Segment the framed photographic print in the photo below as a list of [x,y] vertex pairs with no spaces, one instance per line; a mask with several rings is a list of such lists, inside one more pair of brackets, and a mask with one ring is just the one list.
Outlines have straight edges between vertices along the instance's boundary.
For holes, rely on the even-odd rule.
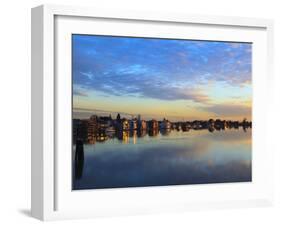
[[44,220],[119,215],[171,211],[183,211],[191,209],[219,208],[268,205],[272,203],[272,153],[265,138],[268,134],[266,121],[270,108],[270,86],[272,82],[272,21],[261,19],[165,14],[161,15],[150,12],[129,12],[96,10],[86,8],[45,5],[32,9],[32,216]]

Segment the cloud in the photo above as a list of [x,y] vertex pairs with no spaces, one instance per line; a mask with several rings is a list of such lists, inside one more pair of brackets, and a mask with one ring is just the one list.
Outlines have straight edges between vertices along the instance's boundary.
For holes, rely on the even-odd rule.
[[92,80],[93,78],[93,74],[90,72],[80,72],[81,74],[85,76],[89,79]]
[[249,106],[242,105],[236,104],[215,104],[211,105],[202,107],[200,108],[205,111],[214,113],[215,114],[219,117],[220,116],[224,117],[233,116],[241,116],[245,117],[251,115],[251,110],[253,109]]
[[83,86],[85,89],[100,91],[107,95],[128,96],[134,96],[144,98],[152,98],[162,100],[191,100],[195,102],[208,102],[208,96],[202,92],[194,91],[199,84],[206,84],[209,82],[224,82],[232,86],[241,86],[251,82],[251,73],[252,69],[251,62],[251,44],[245,43],[214,42],[206,41],[174,40],[157,39],[98,36],[73,35],[73,81],[75,85]]
[[74,89],[73,91],[73,95],[78,96],[84,96],[84,97],[88,96],[87,93],[80,90]]
[[191,100],[195,102],[205,103],[209,101],[209,97],[201,92],[199,91],[195,91],[194,89],[190,89],[187,87],[182,88],[166,86],[160,87],[155,88],[155,86],[151,85],[142,88],[141,96],[146,97],[148,97],[163,100]]

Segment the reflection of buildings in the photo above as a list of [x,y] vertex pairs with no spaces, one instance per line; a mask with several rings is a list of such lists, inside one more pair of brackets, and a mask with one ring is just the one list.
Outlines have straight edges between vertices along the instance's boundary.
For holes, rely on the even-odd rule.
[[137,131],[135,130],[130,130],[129,133],[129,137],[136,137],[137,135]]
[[160,131],[161,135],[166,136],[170,134],[171,133],[171,129],[160,129]]
[[133,144],[136,144],[137,142],[137,131],[135,130],[130,130],[129,135],[131,139],[132,137]]
[[116,134],[116,131],[109,131],[111,132],[107,131],[104,133],[106,134],[108,138],[112,139],[115,138]]
[[189,131],[190,127],[191,129],[191,124],[188,122],[183,122],[185,123],[181,123],[181,128],[183,132]]
[[100,132],[98,133],[97,133],[95,137],[97,142],[103,142],[107,140],[108,138],[107,134],[104,132]]
[[153,137],[158,135],[159,130],[157,129],[153,129],[155,130],[148,130],[148,135]]
[[208,122],[208,126],[209,128],[213,128],[215,124],[215,121],[213,119],[209,119]]
[[196,130],[201,129],[202,126],[199,120],[196,120],[191,123],[193,129]]
[[214,127],[209,127],[208,129],[210,133],[211,131],[211,133],[215,131]]
[[123,142],[124,143],[129,143],[129,131],[118,131],[117,134],[117,138]]
[[75,179],[79,179],[82,178],[83,173],[84,161],[84,150],[83,141],[81,140],[77,140],[76,143],[75,160]]
[[175,125],[172,127],[178,131],[180,131],[182,128],[182,123],[181,122],[177,122],[173,124]]
[[252,128],[252,122],[249,122],[245,119],[244,119],[241,124],[242,127],[245,132],[246,132],[247,128]]
[[94,144],[96,140],[95,137],[96,139],[95,135],[98,131],[98,117],[96,115],[92,115],[88,121],[88,143],[90,143]]
[[211,132],[223,130],[228,129],[237,129],[241,128],[245,131],[250,128],[252,128],[252,122],[245,119],[241,121],[223,120],[217,119],[186,121],[172,122],[164,118],[161,122],[154,119],[146,121],[142,119],[139,114],[137,118],[133,118],[129,120],[124,117],[122,119],[119,113],[116,118],[117,119],[112,119],[111,115],[107,116],[101,116],[93,115],[88,119],[73,119],[73,144],[79,139],[85,143],[89,143],[94,144],[97,142],[103,142],[111,138],[116,137],[124,142],[124,143],[129,142],[129,136],[136,140],[137,137],[143,137],[148,133],[149,136],[157,136],[159,132],[163,135],[168,135],[171,130],[183,131],[184,132],[191,130],[201,130],[205,129]]
[[[239,122],[237,121],[227,121],[226,124],[227,128],[231,129],[232,128],[238,129],[239,127]],[[219,126],[218,124],[217,127]]]
[[139,137],[143,137],[147,134],[147,130],[137,130],[137,136]]
[[144,120],[142,120],[140,115],[138,115],[137,126],[138,130],[146,130],[147,128],[147,122]]

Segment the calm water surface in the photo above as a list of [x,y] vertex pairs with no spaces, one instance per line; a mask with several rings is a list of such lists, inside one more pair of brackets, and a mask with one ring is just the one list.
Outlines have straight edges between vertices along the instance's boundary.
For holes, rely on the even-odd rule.
[[252,176],[251,163],[251,130],[243,131],[240,127],[239,130],[233,130],[215,131],[212,133],[207,130],[193,130],[186,132],[173,130],[169,132],[161,132],[157,135],[153,136],[146,134],[139,138],[137,132],[124,133],[122,139],[114,137],[102,142],[97,142],[94,144],[84,144],[84,161],[75,161],[75,146],[73,150],[73,189],[111,188],[122,187],[153,186],[187,184],[217,183],[228,182],[242,182],[251,181]]

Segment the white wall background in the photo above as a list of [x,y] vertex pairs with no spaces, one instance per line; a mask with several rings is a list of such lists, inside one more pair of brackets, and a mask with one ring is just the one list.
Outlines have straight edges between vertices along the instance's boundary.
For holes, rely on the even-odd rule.
[[1,2],[0,15],[0,104],[0,174],[0,225],[36,225],[42,222],[29,217],[30,198],[30,81],[30,8],[45,3],[80,5],[102,8],[146,10],[166,12],[175,12],[198,14],[242,16],[251,17],[271,18],[275,20],[275,109],[273,117],[278,125],[270,125],[272,146],[275,150],[275,170],[274,175],[275,179],[276,201],[274,207],[266,208],[240,209],[204,211],[170,214],[124,217],[88,220],[51,222],[47,224],[58,225],[146,225],[230,225],[281,225],[281,148],[278,147],[281,134],[277,127],[281,128],[281,120],[277,121],[281,114],[281,94],[280,64],[281,56],[280,52],[281,48],[281,24],[280,1],[268,0],[251,1],[241,0],[181,0],[104,0],[100,1],[94,0],[58,0],[52,2],[48,0],[43,1],[39,0],[7,0]]

